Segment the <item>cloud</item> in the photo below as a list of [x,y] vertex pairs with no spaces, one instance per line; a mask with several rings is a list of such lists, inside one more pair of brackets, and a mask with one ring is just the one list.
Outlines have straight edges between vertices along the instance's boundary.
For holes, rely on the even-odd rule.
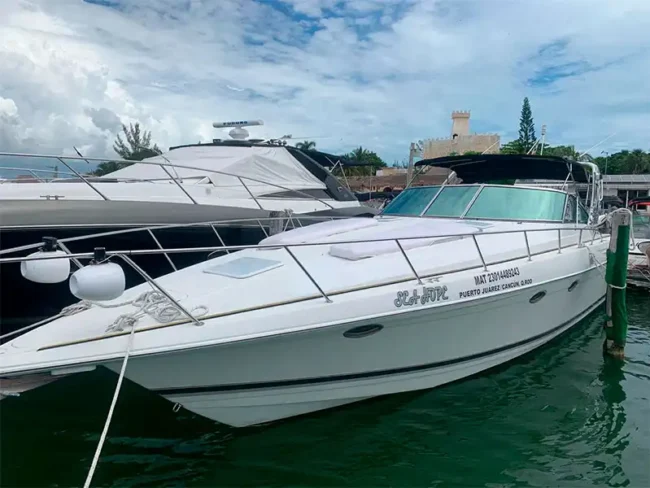
[[521,99],[530,97],[537,126],[546,123],[551,143],[571,143],[585,149],[616,131],[606,147],[649,147],[648,132],[650,96],[644,81],[650,77],[650,4],[647,0],[591,1],[587,16],[583,0],[546,2],[503,0],[498,2],[437,0],[187,0],[10,0],[0,3],[0,141],[3,149],[64,153],[82,145],[89,156],[109,156],[120,124],[139,121],[161,147],[210,140],[226,133],[211,128],[212,120],[264,119],[266,125],[249,129],[252,135],[267,138],[289,133],[299,136],[318,136],[317,147],[341,153],[359,145],[375,150],[389,162],[407,157],[409,141],[449,135],[451,110],[471,109],[473,131],[499,132],[505,141],[516,136]]
[[97,128],[108,131],[113,132],[119,131],[121,124],[120,118],[113,112],[105,108],[96,109],[94,108],[86,108],[85,112],[91,119],[93,123]]

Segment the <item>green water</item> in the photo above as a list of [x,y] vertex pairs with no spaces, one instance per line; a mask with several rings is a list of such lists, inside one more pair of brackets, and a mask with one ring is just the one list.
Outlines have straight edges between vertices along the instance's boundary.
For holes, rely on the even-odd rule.
[[[601,354],[603,313],[594,313],[568,333],[530,355],[479,376],[435,390],[385,397],[263,427],[235,430],[182,411],[173,414],[171,404],[130,383],[125,383],[94,479],[93,486],[328,486],[372,487],[377,486],[476,486],[497,487],[520,486],[650,486],[650,297],[647,293],[630,293],[628,304],[630,323],[625,363],[604,359]],[[4,399],[0,404],[0,484],[4,487],[51,486],[66,487],[83,485],[110,403],[116,377],[106,371],[56,382],[19,398]]]

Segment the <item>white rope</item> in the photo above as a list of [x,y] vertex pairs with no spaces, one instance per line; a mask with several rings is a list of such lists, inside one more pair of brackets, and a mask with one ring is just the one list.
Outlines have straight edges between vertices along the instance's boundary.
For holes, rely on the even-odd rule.
[[[606,278],[606,274],[601,270],[601,268],[606,266],[605,264],[600,262],[593,253],[589,249],[589,253],[592,258],[597,264],[596,268],[600,273],[604,280]],[[619,289],[625,289],[627,288],[627,284],[621,287],[611,284],[606,284],[612,288]]]
[[[160,323],[166,323],[174,321],[184,316],[183,312],[171,302],[167,298],[165,295],[157,291],[153,290],[141,294],[132,301],[123,303],[119,306],[130,304],[138,308],[137,311],[120,315],[107,329],[107,332],[121,331],[128,327],[133,327],[141,317],[148,315]],[[189,311],[194,317],[199,317],[207,314],[209,310],[205,305],[198,305]]]
[[118,398],[131,350],[132,349],[135,327],[133,327],[130,334],[120,373],[114,393],[111,405],[104,426],[102,433],[93,458],[91,466],[84,484],[84,488],[89,488],[104,444],[111,421],[116,403]]
[[[64,308],[59,316],[69,316],[88,309],[93,306],[97,306],[101,308],[118,308],[128,305],[132,305],[138,308],[137,311],[119,315],[112,324],[107,327],[106,331],[109,332],[121,331],[129,327],[133,327],[141,317],[148,315],[160,323],[167,323],[180,319],[184,314],[181,310],[172,303],[165,295],[160,292],[155,290],[140,293],[135,299],[121,302],[114,304],[103,304],[99,302],[82,301]],[[207,306],[203,305],[199,305],[188,311],[196,318],[206,315],[209,310]]]
[[600,273],[604,280],[606,276],[606,275],[601,268],[606,266],[605,265],[605,264],[600,262],[592,251],[589,249],[588,251],[590,256],[596,263],[596,268]]
[[[142,316],[149,315],[160,323],[168,323],[179,319],[185,314],[171,302],[167,298],[163,293],[152,291],[144,292],[134,299],[114,304],[105,304],[84,300],[63,308],[59,314],[0,336],[0,340],[25,332],[62,317],[71,316],[95,306],[102,308],[116,308],[131,305],[138,307],[138,311],[120,315],[106,330],[108,332],[121,331],[129,327],[133,327]],[[189,311],[196,319],[208,314],[209,308],[204,305],[198,305]]]

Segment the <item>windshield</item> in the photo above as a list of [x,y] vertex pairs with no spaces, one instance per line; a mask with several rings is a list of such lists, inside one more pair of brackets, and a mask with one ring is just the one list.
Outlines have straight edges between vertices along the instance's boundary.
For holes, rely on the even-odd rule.
[[550,190],[509,187],[484,187],[480,194],[466,215],[469,218],[520,220],[562,221],[564,217],[564,210],[566,195],[565,193]]
[[416,187],[403,191],[387,205],[381,214],[394,215],[399,215],[420,216],[434,196],[439,192],[440,186],[432,186],[430,187]]
[[449,186],[444,188],[430,206],[425,213],[426,216],[453,217],[460,217],[465,211],[479,189],[479,186]]
[[[574,196],[568,215],[565,215],[565,202],[567,197],[565,193],[552,190],[505,186],[451,185],[442,187],[438,186],[411,188],[404,191],[385,208],[381,214],[435,217],[511,220],[557,221],[576,222],[576,201]],[[579,205],[577,215],[579,223],[586,223],[588,216],[582,205]]]

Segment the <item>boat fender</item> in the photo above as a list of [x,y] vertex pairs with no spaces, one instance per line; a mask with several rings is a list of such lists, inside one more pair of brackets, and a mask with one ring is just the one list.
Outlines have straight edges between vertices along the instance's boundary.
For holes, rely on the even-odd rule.
[[[25,261],[21,263],[21,275],[28,280],[36,283],[49,284],[59,283],[65,281],[68,277],[70,273],[70,261],[65,252],[61,250],[40,250],[27,256],[38,259]],[[59,259],[50,259],[56,256],[63,256]]]
[[105,262],[98,264],[90,264],[75,272],[70,279],[69,285],[71,293],[76,297],[82,300],[95,301],[107,301],[115,299],[122,295],[125,289],[125,275],[123,269],[118,264],[110,262]]

